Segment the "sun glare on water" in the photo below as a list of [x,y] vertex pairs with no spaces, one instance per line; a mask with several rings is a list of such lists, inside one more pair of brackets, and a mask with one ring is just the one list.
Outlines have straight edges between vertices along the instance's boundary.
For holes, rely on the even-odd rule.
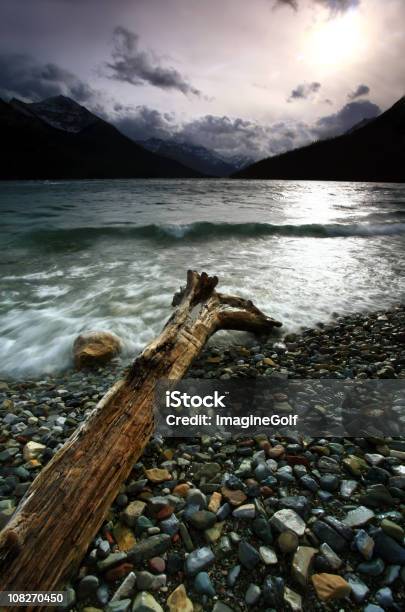
[[333,18],[315,25],[311,31],[307,40],[307,48],[305,54],[312,62],[328,66],[343,64],[356,59],[361,52],[364,46],[365,35],[360,16],[356,11],[353,10],[341,15],[338,15]]

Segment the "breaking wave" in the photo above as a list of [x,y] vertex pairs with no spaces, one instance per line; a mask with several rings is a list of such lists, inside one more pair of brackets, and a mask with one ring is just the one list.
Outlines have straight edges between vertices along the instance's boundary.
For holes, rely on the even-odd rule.
[[67,246],[105,238],[132,239],[143,239],[166,243],[182,241],[203,241],[218,238],[257,238],[271,236],[324,238],[347,237],[366,237],[405,234],[405,223],[386,223],[326,224],[300,224],[302,225],[259,223],[231,223],[195,222],[190,224],[168,225],[151,224],[140,226],[125,226],[87,227],[53,230],[38,230],[30,233],[28,240],[35,244],[51,246]]

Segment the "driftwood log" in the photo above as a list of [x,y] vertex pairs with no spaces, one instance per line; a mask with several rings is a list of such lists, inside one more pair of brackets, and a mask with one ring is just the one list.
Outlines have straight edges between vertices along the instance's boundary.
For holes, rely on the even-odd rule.
[[210,336],[220,329],[232,329],[267,334],[280,323],[265,315],[250,301],[216,292],[217,278],[188,270],[187,286],[174,296],[173,304],[176,308],[158,337],[149,344],[134,362],[125,378],[117,382],[100,401],[86,422],[82,424],[39,474],[30,487],[10,521],[0,534],[0,590],[46,591],[63,587],[82,559],[92,539],[100,527],[122,484],[129,475],[133,465],[140,456],[153,431],[153,397],[155,386],[159,379],[181,379]]

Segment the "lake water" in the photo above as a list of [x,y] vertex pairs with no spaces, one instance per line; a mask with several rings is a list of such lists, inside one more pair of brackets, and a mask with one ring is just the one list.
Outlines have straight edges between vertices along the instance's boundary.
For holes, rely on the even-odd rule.
[[405,300],[405,186],[394,184],[270,181],[195,180],[191,181],[134,180],[29,182],[3,182],[0,186],[0,270],[2,278],[0,296],[0,376],[35,376],[69,367],[72,342],[80,332],[90,329],[106,329],[116,333],[124,340],[127,355],[133,355],[158,332],[169,315],[172,295],[185,280],[186,270],[190,268],[218,275],[221,290],[250,298],[268,314],[282,321],[286,330],[294,330],[330,320],[333,315],[387,307]]

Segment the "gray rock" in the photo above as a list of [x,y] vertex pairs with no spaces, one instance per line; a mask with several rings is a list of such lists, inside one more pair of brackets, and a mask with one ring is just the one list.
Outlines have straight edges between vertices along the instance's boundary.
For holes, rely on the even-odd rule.
[[265,565],[274,565],[278,563],[277,555],[273,549],[265,546],[260,546],[259,549],[259,554],[261,559]]
[[384,609],[377,605],[373,604],[369,604],[364,608],[363,612],[385,612]]
[[104,572],[113,567],[126,560],[128,555],[124,552],[118,552],[116,553],[112,553],[108,555],[105,559],[99,561],[97,564],[98,569],[102,572]]
[[192,552],[194,549],[194,545],[189,533],[189,532],[185,524],[181,522],[179,525],[179,529],[182,540],[185,548],[187,552]]
[[150,593],[144,592],[140,592],[136,597],[133,604],[132,608],[132,612],[163,612],[163,609]]
[[358,487],[358,482],[354,480],[342,480],[340,486],[340,495],[346,499],[350,499],[353,494]]
[[291,574],[295,582],[301,586],[305,588],[307,584],[310,571],[314,557],[318,550],[312,547],[303,546],[299,546],[294,554],[292,563]]
[[372,510],[364,506],[360,506],[353,510],[349,511],[343,522],[347,526],[352,528],[359,527],[364,525],[374,518],[375,514]]
[[337,570],[342,566],[343,562],[341,558],[337,555],[329,545],[325,541],[320,547],[320,551],[327,561],[329,565],[332,569]]
[[360,563],[357,567],[357,571],[361,573],[366,575],[375,577],[380,575],[384,572],[385,566],[384,561],[380,558],[373,559],[375,560]]
[[140,540],[128,553],[128,560],[137,565],[143,561],[162,554],[168,550],[171,545],[171,537],[167,534],[162,534],[158,535],[154,535],[144,540]]
[[382,587],[384,588],[379,589],[375,595],[375,598],[378,604],[380,604],[384,609],[389,608],[391,608],[394,602],[393,595],[391,589],[387,587]]
[[338,476],[334,474],[324,474],[320,479],[319,481],[320,487],[326,491],[331,492],[335,491],[338,489],[340,480]]
[[160,522],[160,529],[162,532],[171,536],[175,535],[179,530],[180,526],[180,523],[175,514],[172,514],[169,518],[164,520]]
[[194,528],[202,531],[210,528],[216,523],[217,519],[216,514],[207,510],[199,510],[193,513],[189,518],[189,522]]
[[207,595],[209,597],[214,597],[216,593],[208,573],[204,572],[200,572],[195,576],[194,583],[194,588],[196,592],[203,595]]
[[217,601],[214,606],[212,610],[212,612],[233,612],[233,609],[231,608],[227,605],[220,601]]
[[312,492],[315,492],[319,490],[320,486],[316,480],[312,477],[309,475],[305,475],[300,478],[300,480],[301,484],[307,489]]
[[233,517],[237,519],[248,520],[253,519],[255,516],[256,511],[255,508],[254,504],[246,504],[238,507],[233,510]]
[[245,597],[245,601],[248,606],[251,606],[256,604],[260,598],[261,594],[261,590],[259,586],[253,583],[250,583],[246,592]]
[[357,549],[360,553],[366,560],[370,560],[372,558],[375,544],[373,539],[369,536],[365,530],[361,529],[357,531],[354,539],[354,543]]
[[252,545],[245,541],[240,541],[238,549],[238,557],[241,564],[247,569],[252,570],[260,561],[260,557],[257,551]]
[[301,517],[305,520],[309,517],[311,508],[309,501],[306,496],[298,495],[296,496],[288,496],[280,499],[279,504],[282,509],[289,509],[297,513]]
[[153,590],[152,586],[156,576],[147,571],[141,571],[136,573],[136,586],[139,591],[146,591]]
[[199,509],[205,509],[207,506],[207,498],[205,494],[201,490],[197,489],[190,489],[187,493],[187,505],[195,506]]
[[282,577],[267,576],[264,581],[262,587],[262,596],[265,603],[279,610],[283,610],[284,581]]
[[136,576],[134,572],[130,572],[125,578],[118,588],[115,592],[111,599],[110,604],[118,600],[124,599],[124,600],[132,595],[136,584]]
[[110,601],[105,608],[105,612],[126,612],[130,609],[131,603],[131,599],[122,599],[118,600],[118,599],[114,601]]
[[65,603],[59,608],[62,610],[66,611],[72,609],[76,602],[76,594],[75,590],[71,587],[70,586],[66,588],[65,587],[66,594]]
[[211,462],[204,463],[200,463],[192,462],[192,471],[196,479],[200,479],[205,478],[208,480],[210,480],[216,476],[221,470],[221,466],[217,463],[209,463]]
[[233,587],[236,583],[241,571],[241,565],[236,565],[231,568],[228,573],[227,578],[227,582],[228,586]]
[[329,525],[322,521],[317,520],[312,526],[312,530],[320,542],[321,543],[325,542],[337,553],[341,553],[347,548],[347,544],[346,540]]
[[[400,565],[391,565],[386,568],[382,582],[383,585],[390,585],[394,583],[400,575],[401,567]],[[405,565],[404,568],[405,570]]]
[[294,510],[288,509],[284,509],[276,512],[272,517],[270,521],[271,526],[275,528],[277,531],[281,532],[286,530],[290,530],[294,532],[299,536],[301,536],[304,534],[306,526],[304,521]]
[[273,536],[270,524],[264,517],[260,516],[260,517],[255,518],[252,524],[252,528],[255,535],[260,539],[267,544],[273,544]]
[[185,564],[185,571],[187,575],[194,575],[208,568],[215,560],[215,556],[210,547],[202,547],[190,553],[186,559]]
[[392,564],[405,565],[405,548],[402,546],[395,540],[381,531],[374,537],[375,543],[375,554],[382,558],[386,563]]
[[362,603],[367,597],[369,593],[369,589],[365,583],[361,581],[359,577],[352,573],[348,573],[344,577],[349,584],[352,589],[352,593],[351,594],[356,603]]
[[78,599],[82,601],[90,598],[94,598],[96,596],[97,590],[99,586],[99,580],[97,576],[92,575],[88,575],[80,580],[77,590],[77,595]]

